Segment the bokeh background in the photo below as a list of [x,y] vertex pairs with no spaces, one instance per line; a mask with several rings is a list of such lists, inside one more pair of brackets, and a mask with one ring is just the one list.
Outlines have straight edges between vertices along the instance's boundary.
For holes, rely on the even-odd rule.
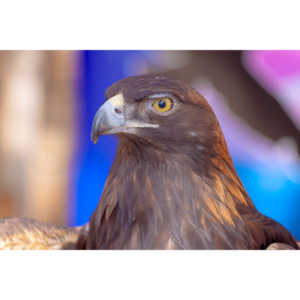
[[0,51],[0,217],[23,216],[57,224],[80,225],[88,221],[98,202],[116,150],[117,140],[111,136],[102,136],[96,146],[90,140],[90,132],[93,116],[104,100],[105,89],[113,83],[127,76],[154,72],[162,72],[173,78],[181,79],[189,83],[205,96],[214,109],[218,117],[239,175],[258,210],[285,225],[296,237],[300,239],[300,67],[300,51]]

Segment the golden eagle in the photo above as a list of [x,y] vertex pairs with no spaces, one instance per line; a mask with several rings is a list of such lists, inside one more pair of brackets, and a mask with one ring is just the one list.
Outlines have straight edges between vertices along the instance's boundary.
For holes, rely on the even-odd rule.
[[98,206],[90,219],[89,226],[75,234],[80,237],[74,246],[78,249],[259,249],[298,248],[296,240],[282,225],[258,212],[248,195],[235,170],[221,128],[213,111],[205,99],[194,89],[182,82],[168,78],[163,75],[145,75],[126,78],[111,86],[106,93],[107,101],[100,107],[93,121],[92,140],[96,142],[101,134],[115,134],[119,140],[117,153],[108,177]]

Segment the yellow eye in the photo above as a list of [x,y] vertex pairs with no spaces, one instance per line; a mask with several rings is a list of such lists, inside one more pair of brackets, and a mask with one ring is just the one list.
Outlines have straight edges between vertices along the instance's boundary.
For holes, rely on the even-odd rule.
[[158,98],[154,100],[153,105],[154,109],[159,112],[166,112],[170,110],[173,106],[173,103],[171,99],[166,97],[162,97],[164,98]]

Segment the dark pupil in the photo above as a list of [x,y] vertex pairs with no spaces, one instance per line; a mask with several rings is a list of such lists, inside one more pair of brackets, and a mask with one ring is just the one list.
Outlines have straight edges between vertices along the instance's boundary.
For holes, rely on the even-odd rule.
[[159,100],[158,105],[161,109],[162,109],[166,107],[166,101],[164,100]]

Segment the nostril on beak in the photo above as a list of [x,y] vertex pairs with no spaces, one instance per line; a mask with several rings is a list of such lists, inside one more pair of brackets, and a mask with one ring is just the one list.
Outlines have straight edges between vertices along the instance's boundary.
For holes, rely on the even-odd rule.
[[117,114],[121,114],[122,112],[120,109],[116,108],[114,110]]

